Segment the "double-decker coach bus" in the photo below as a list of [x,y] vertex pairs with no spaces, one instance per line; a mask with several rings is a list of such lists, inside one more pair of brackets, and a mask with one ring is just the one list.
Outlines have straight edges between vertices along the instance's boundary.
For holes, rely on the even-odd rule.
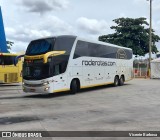
[[133,64],[132,55],[132,50],[128,48],[122,47],[115,45],[98,41],[89,41],[75,36],[63,35],[64,36],[59,36],[39,39],[31,41],[27,49],[24,57],[23,72],[23,88],[24,92],[48,93],[52,93],[64,91],[70,91],[73,95],[80,89],[98,86],[102,85],[113,84],[116,86],[125,84],[124,82],[132,79]]
[[14,66],[14,62],[15,58],[19,55],[18,54],[4,53],[0,53],[0,84],[3,83],[15,83],[22,82],[22,59],[20,58],[18,59],[17,64],[18,65]]

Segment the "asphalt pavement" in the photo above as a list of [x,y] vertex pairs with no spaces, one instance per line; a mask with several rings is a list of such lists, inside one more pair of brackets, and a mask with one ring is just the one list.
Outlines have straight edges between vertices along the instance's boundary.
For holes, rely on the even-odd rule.
[[[75,95],[70,95],[68,92],[52,94],[42,95],[33,95],[28,93],[24,93],[22,90],[21,84],[7,85],[0,85],[0,131],[68,131],[160,131],[160,80],[154,79],[133,79],[132,81],[126,82],[124,86],[113,87],[112,85],[105,86],[83,90]],[[108,139],[112,140],[119,139],[126,140],[127,138],[100,138],[103,139]],[[68,139],[66,140],[75,139],[81,139],[79,138],[57,138],[60,139]],[[85,139],[101,139],[99,138],[82,138]],[[143,138],[128,138],[130,139],[141,139]],[[56,139],[54,138],[47,138],[50,139]],[[144,138],[147,139],[152,139],[150,138]]]

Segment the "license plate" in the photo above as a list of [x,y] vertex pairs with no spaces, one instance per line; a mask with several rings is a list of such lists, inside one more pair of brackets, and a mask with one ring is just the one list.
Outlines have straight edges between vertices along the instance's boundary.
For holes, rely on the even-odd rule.
[[35,92],[35,89],[30,89],[31,92]]

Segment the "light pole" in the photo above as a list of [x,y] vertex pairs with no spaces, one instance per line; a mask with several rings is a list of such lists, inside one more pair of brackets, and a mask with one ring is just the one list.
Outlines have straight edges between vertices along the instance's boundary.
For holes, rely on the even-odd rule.
[[149,73],[150,75],[148,76],[151,76],[150,72],[151,68],[151,58],[152,44],[152,0],[148,0],[146,1],[150,1],[150,22],[149,35]]

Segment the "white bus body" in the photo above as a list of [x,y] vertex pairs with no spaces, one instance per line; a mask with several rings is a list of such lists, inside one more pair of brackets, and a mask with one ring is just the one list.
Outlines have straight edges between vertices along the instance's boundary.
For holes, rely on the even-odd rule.
[[[71,93],[76,93],[79,89],[98,86],[102,85],[113,84],[116,86],[118,85],[123,85],[123,83],[132,79],[133,75],[133,67],[132,50],[128,48],[122,47],[115,45],[98,41],[89,41],[78,37],[70,36],[58,36],[59,38],[72,37],[74,38],[72,46],[68,57],[65,56],[66,50],[59,50],[53,49],[51,55],[46,53],[43,54],[33,55],[30,56],[26,51],[26,55],[24,58],[26,62],[23,67],[23,88],[24,92],[47,93],[52,93],[71,90]],[[45,69],[47,74],[49,64],[49,73],[54,70],[54,74],[45,78],[38,79],[41,75],[42,77],[41,68],[38,67],[39,63],[43,64],[46,60],[51,62],[47,62]],[[62,62],[58,63],[59,59],[63,56],[67,58],[67,64]],[[60,71],[61,67],[65,67],[65,64],[67,69]],[[34,79],[34,74],[38,77],[37,79]],[[27,74],[30,76],[25,76]]]

